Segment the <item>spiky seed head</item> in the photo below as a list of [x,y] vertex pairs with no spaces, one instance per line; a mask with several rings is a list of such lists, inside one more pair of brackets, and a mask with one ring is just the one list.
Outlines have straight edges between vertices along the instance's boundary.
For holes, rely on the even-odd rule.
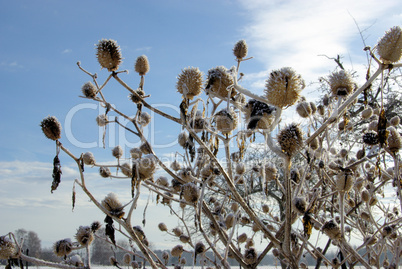
[[152,154],[148,154],[144,156],[138,161],[138,166],[140,177],[141,180],[145,180],[151,178],[155,172],[157,167],[157,163],[155,158]]
[[122,218],[124,215],[123,209],[123,205],[120,202],[116,194],[112,192],[111,192],[103,199],[101,203],[103,207],[113,215],[119,218]]
[[107,71],[114,71],[118,70],[119,66],[120,65],[122,61],[122,57],[121,53],[120,48],[116,41],[109,39],[101,39],[97,45],[97,53],[96,53],[98,61],[102,68],[105,68],[109,70]]
[[[228,98],[229,92],[228,88],[234,83],[233,78],[229,71],[226,67],[222,66],[219,66],[208,70],[206,90],[208,90],[220,97],[226,99]],[[237,93],[233,88],[231,91],[231,96],[229,97],[234,97]]]
[[97,232],[101,227],[101,223],[99,221],[95,221],[90,225],[92,226],[90,226],[93,233]]
[[198,200],[200,196],[200,191],[196,184],[195,184],[191,182],[184,184],[182,187],[182,195],[186,202],[193,204],[195,204]]
[[12,242],[10,238],[6,236],[1,236],[0,239],[0,259],[4,259],[7,260],[11,257],[17,254],[17,249],[16,245]]
[[229,134],[235,129],[236,129],[238,122],[238,117],[235,111],[231,108],[229,110],[225,109],[223,109],[215,114],[214,119],[214,120],[216,124],[216,129],[222,133],[223,134]]
[[246,57],[248,52],[248,47],[245,40],[240,40],[234,45],[233,52],[234,56],[239,60],[240,60]]
[[143,98],[145,94],[146,93],[142,90],[144,89],[139,88],[135,90],[134,89],[134,93],[130,93],[130,95],[128,96],[130,100],[136,104],[138,104],[142,103]]
[[278,70],[275,70],[270,73],[269,77],[266,81],[265,88],[265,95],[269,103],[273,105],[281,108],[288,107],[294,104],[299,100],[301,91],[305,88],[305,83],[301,76],[297,74],[291,67],[285,67]]
[[391,152],[396,153],[402,148],[402,138],[398,131],[392,126],[391,126],[387,128],[389,132],[388,138],[387,140],[388,148]]
[[136,60],[134,68],[137,73],[139,73],[140,76],[144,76],[148,71],[149,73],[150,68],[148,59],[146,55],[140,55]]
[[368,145],[370,145],[370,146],[378,144],[379,140],[378,134],[374,131],[371,130],[369,131],[363,135],[363,142]]
[[244,255],[244,259],[247,264],[252,264],[256,262],[258,257],[256,250],[253,248],[249,248],[245,250]]
[[40,125],[42,129],[42,130],[46,137],[52,140],[57,140],[61,138],[61,130],[62,128],[60,123],[56,117],[54,116],[49,116],[42,120],[42,121]]
[[99,172],[100,175],[104,178],[110,177],[111,176],[111,172],[109,168],[107,167],[100,167]]
[[240,234],[237,238],[238,243],[242,243],[247,242],[245,241],[249,238],[248,237],[246,233],[241,233],[243,234]]
[[139,124],[143,127],[147,126],[150,122],[151,121],[151,117],[149,113],[145,112],[141,112],[140,116],[139,117]]
[[336,186],[337,190],[342,192],[342,191],[346,192],[350,191],[353,186],[354,186],[355,178],[352,171],[341,171],[336,177]]
[[240,175],[245,173],[246,170],[245,165],[246,164],[239,162],[241,163],[237,163],[236,168],[236,170],[235,168],[237,174],[241,174]]
[[94,165],[96,162],[94,155],[90,152],[87,152],[82,155],[83,161],[85,165]]
[[180,73],[177,79],[178,79],[176,85],[178,92],[182,94],[184,98],[190,99],[190,100],[194,98],[194,96],[201,94],[204,84],[203,73],[198,69],[200,68],[192,67],[187,67],[182,70],[181,75]]
[[112,150],[112,155],[116,158],[118,159],[122,157],[123,155],[123,151],[122,147],[118,145],[119,146],[114,147]]
[[370,107],[368,107],[362,111],[361,114],[362,119],[369,119],[373,114],[373,109]]
[[298,150],[300,150],[303,145],[303,135],[299,125],[294,123],[287,126],[283,129],[280,132],[277,137],[278,142],[281,148],[281,150],[289,156],[293,156]]
[[175,160],[171,163],[170,167],[173,171],[177,171],[181,169],[181,167],[180,163],[176,160]]
[[100,127],[106,126],[108,123],[108,119],[106,115],[104,114],[100,114],[102,115],[98,115],[96,119],[97,125]]
[[91,227],[87,226],[80,226],[77,231],[75,237],[78,243],[79,242],[82,246],[86,246],[91,244],[94,239],[93,231],[92,231]]
[[278,176],[278,171],[274,163],[265,163],[260,169],[260,174],[265,176],[265,181],[268,182],[273,181],[271,180],[276,180]]
[[130,265],[131,263],[131,254],[127,253],[125,253],[123,257],[123,263],[126,265]]
[[307,118],[312,114],[312,110],[311,106],[309,102],[304,101],[299,103],[298,104],[296,107],[296,112],[303,118]]
[[173,247],[171,251],[171,255],[174,257],[180,257],[184,251],[184,249],[182,245],[177,245]]
[[388,30],[382,38],[378,41],[377,48],[377,52],[381,60],[386,64],[398,62],[401,58],[402,54],[402,29],[398,26],[394,26]]
[[142,154],[142,152],[140,148],[133,148],[131,149],[130,150],[130,154],[133,159],[137,159],[141,158]]
[[190,237],[186,235],[183,234],[179,236],[179,238],[182,243],[186,243],[190,242]]
[[337,223],[333,220],[328,220],[330,221],[325,222],[321,229],[328,237],[334,240],[339,240],[341,237],[341,232],[340,228]]
[[296,209],[299,213],[304,214],[306,212],[308,205],[306,199],[303,197],[295,197],[293,200],[293,204]]
[[125,164],[124,162],[121,166],[121,170],[123,174],[127,177],[130,177],[131,179],[132,175],[132,169],[131,165],[127,162]]
[[150,144],[145,141],[140,145],[140,147],[139,148],[143,154],[151,154],[152,152],[152,148],[151,150]]
[[183,233],[182,229],[180,227],[175,227],[172,231],[177,237],[181,237],[179,236],[183,234]]
[[68,255],[71,253],[73,246],[71,239],[67,238],[58,241],[54,243],[53,248],[53,252],[59,257],[63,257]]
[[178,136],[178,142],[180,146],[184,148],[187,147],[188,139],[189,141],[189,136],[187,132],[181,132]]
[[397,116],[392,117],[389,121],[390,125],[394,126],[398,126],[400,123],[400,117],[396,115]]
[[173,196],[173,194],[169,192],[164,192],[164,193],[161,203],[165,205],[170,205],[171,203],[171,199]]
[[352,78],[351,75],[343,70],[339,70],[341,71],[333,72],[329,77],[329,85],[334,96],[346,96],[353,92],[355,87],[355,83],[354,83]]
[[97,90],[95,86],[90,82],[88,82],[84,84],[81,89],[84,96],[88,98],[94,98],[96,96]]
[[276,108],[260,101],[254,99],[250,99],[243,107],[242,110],[244,114],[245,120],[247,124],[247,129],[252,130],[256,129],[260,129],[264,130],[269,128],[273,124],[275,117],[276,112]]

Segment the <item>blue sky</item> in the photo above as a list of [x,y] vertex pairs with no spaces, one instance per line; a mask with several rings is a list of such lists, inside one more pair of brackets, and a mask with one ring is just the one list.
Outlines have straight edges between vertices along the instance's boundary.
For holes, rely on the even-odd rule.
[[[354,21],[358,23],[367,45],[373,46],[386,30],[402,23],[402,14],[398,0],[374,1],[299,1],[229,0],[181,1],[177,0],[153,1],[65,1],[58,0],[16,1],[0,0],[0,105],[3,117],[0,135],[0,208],[3,217],[0,223],[0,235],[21,228],[37,231],[45,246],[64,237],[73,237],[79,225],[88,225],[94,220],[103,220],[102,214],[96,212],[83,194],[78,190],[77,208],[71,213],[71,192],[73,179],[79,175],[68,156],[61,154],[63,174],[61,185],[55,193],[50,194],[52,161],[55,153],[54,143],[43,136],[39,126],[40,120],[49,115],[56,115],[63,125],[63,142],[75,155],[91,150],[100,162],[111,161],[110,147],[125,141],[134,144],[139,140],[122,134],[117,128],[109,130],[106,149],[102,149],[99,139],[100,134],[95,122],[96,114],[103,111],[87,100],[79,98],[81,86],[91,79],[76,67],[77,60],[90,72],[97,73],[101,82],[109,74],[100,68],[95,56],[95,44],[102,38],[115,39],[120,46],[124,59],[120,69],[127,69],[131,72],[120,76],[133,88],[139,84],[139,76],[133,71],[134,59],[143,54],[147,55],[151,68],[145,82],[146,93],[151,95],[148,102],[174,114],[182,98],[175,90],[176,78],[181,69],[190,66],[199,67],[205,74],[210,68],[220,65],[231,66],[235,64],[232,49],[236,41],[244,38],[249,46],[249,55],[255,58],[242,64],[241,71],[245,74],[243,86],[261,95],[265,80],[271,70],[287,66],[295,68],[309,84],[336,68],[333,62],[319,55],[323,54],[333,57],[341,53],[346,68],[363,71],[367,63],[362,40]],[[157,153],[167,156],[178,149],[171,145],[180,131],[180,127],[157,117],[146,132],[155,144],[170,146],[158,148]],[[129,198],[128,182],[101,179],[94,168],[88,171],[88,183],[94,190],[95,196],[100,199],[112,190],[118,192],[124,190]],[[128,93],[112,80],[104,91],[108,99],[130,115],[136,113],[133,105],[127,98]],[[150,240],[158,247],[169,247],[169,238],[156,233]],[[319,96],[313,84],[303,91],[312,101]],[[144,230],[151,234],[160,220],[151,220]],[[149,214],[160,215],[164,208],[160,205],[150,208]],[[95,143],[96,147],[82,148],[89,143]],[[147,197],[143,197],[141,206],[145,204]]]

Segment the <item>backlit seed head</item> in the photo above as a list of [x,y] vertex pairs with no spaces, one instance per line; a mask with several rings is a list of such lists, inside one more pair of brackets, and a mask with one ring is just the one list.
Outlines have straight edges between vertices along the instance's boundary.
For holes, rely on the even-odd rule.
[[180,235],[180,237],[179,238],[182,243],[186,243],[190,242],[190,237],[186,235]]
[[99,172],[100,175],[105,178],[110,177],[111,173],[110,169],[107,167],[100,167]]
[[176,245],[176,246],[172,248],[171,253],[172,256],[175,257],[180,257],[184,251],[184,249],[182,245]]
[[123,163],[121,166],[121,170],[124,175],[131,178],[132,176],[132,168],[130,164],[126,162],[127,163]]
[[296,112],[303,118],[308,118],[312,113],[312,109],[309,102],[303,101],[299,103],[298,104],[296,107]]
[[151,178],[155,172],[157,167],[157,163],[155,157],[151,154],[149,154],[142,157],[142,158],[136,161],[137,163],[137,167],[139,174],[141,180],[145,180]]
[[101,227],[101,223],[98,221],[94,221],[91,225],[91,229],[93,233],[97,232]]
[[177,171],[181,169],[181,167],[180,163],[176,160],[172,162],[170,166],[170,167],[173,171]]
[[187,132],[181,132],[178,136],[178,142],[181,147],[186,148],[188,144],[187,145],[189,138],[189,136]]
[[105,68],[109,70],[107,71],[114,71],[118,70],[120,64],[121,64],[122,60],[122,56],[120,50],[120,48],[116,41],[109,39],[110,40],[105,39],[101,39],[97,45],[97,53],[96,53],[98,61],[102,68]]
[[103,199],[101,203],[103,207],[113,215],[119,218],[124,217],[123,206],[120,202],[116,194],[112,192],[111,192]]
[[198,200],[200,196],[200,191],[198,187],[194,183],[190,182],[191,183],[187,183],[182,186],[182,195],[186,202],[193,204],[195,204]]
[[216,124],[216,129],[222,133],[223,134],[229,134],[235,129],[236,129],[238,122],[238,117],[234,110],[231,107],[229,110],[225,109],[223,109],[215,114],[214,119],[214,120]]
[[352,79],[351,75],[343,70],[339,70],[341,71],[333,72],[329,77],[329,84],[333,95],[336,96],[346,96],[353,92],[355,88],[355,84]]
[[249,248],[245,250],[244,255],[244,259],[247,264],[252,264],[256,262],[258,257],[256,250],[253,248]]
[[374,131],[370,130],[372,131],[369,131],[363,135],[363,142],[366,144],[371,146],[374,145],[378,144],[379,140],[378,134]]
[[298,101],[300,96],[300,92],[305,88],[305,83],[301,76],[297,74],[292,68],[288,67],[284,67],[284,68],[277,70],[272,71],[266,81],[265,88],[265,95],[269,103],[273,105],[281,108],[288,107],[294,104]]
[[339,240],[341,237],[341,231],[338,225],[334,220],[329,220],[331,221],[327,221],[321,228],[322,231],[330,238],[334,240]]
[[146,55],[140,55],[136,60],[134,68],[137,73],[141,76],[145,75],[148,71],[149,73],[150,68],[148,59]]
[[84,96],[88,98],[94,98],[96,95],[97,90],[95,86],[90,82],[88,82],[84,84],[81,89]]
[[94,155],[90,152],[87,152],[82,155],[83,161],[85,165],[94,165],[96,162]]
[[385,35],[378,41],[377,48],[377,52],[383,62],[387,64],[392,63],[398,62],[401,58],[402,54],[402,29],[398,26],[393,26],[390,30],[386,31]]
[[248,47],[245,40],[239,40],[235,45],[233,49],[233,53],[235,57],[239,60],[240,60],[246,57],[248,52]]
[[130,95],[128,96],[130,100],[136,104],[142,103],[143,98],[145,95],[145,91],[144,93],[143,89],[139,88],[133,91],[136,93],[130,93]]
[[12,242],[10,238],[6,236],[1,236],[0,239],[0,259],[8,260],[11,257],[17,254],[17,249],[16,245]]
[[402,148],[402,138],[398,131],[393,127],[392,126],[387,128],[389,132],[388,139],[387,138],[388,148],[391,152],[396,153]]
[[119,146],[114,147],[112,150],[112,155],[116,158],[118,159],[122,157],[123,155],[123,151],[122,147],[118,145]]
[[76,234],[75,237],[78,243],[79,242],[82,246],[86,246],[91,244],[94,239],[94,236],[91,227],[87,226],[80,226],[78,229]]
[[[222,98],[227,99],[229,94],[229,90],[228,89],[234,83],[233,78],[229,71],[226,67],[222,66],[219,66],[208,70],[207,80],[207,84],[205,88],[205,89],[210,91],[214,94]],[[231,96],[229,97],[233,97],[238,93],[233,89],[231,89]]]
[[97,125],[101,127],[106,126],[108,122],[108,119],[106,115],[102,114],[100,115],[98,115],[96,119]]
[[299,126],[299,125],[293,123],[287,126],[283,129],[280,132],[277,137],[278,142],[281,148],[281,150],[289,156],[293,156],[298,150],[300,150],[303,145],[303,141],[302,132]]
[[42,129],[42,130],[46,137],[52,140],[57,140],[61,138],[61,130],[62,128],[60,123],[56,117],[52,116],[49,116],[42,120],[42,121],[40,125]]
[[206,251],[206,247],[205,247],[204,243],[200,242],[197,242],[195,246],[194,247],[194,251],[196,255],[197,253],[197,255],[205,252]]
[[73,246],[73,245],[70,239],[68,238],[57,241],[57,242],[54,243],[53,248],[53,252],[59,257],[64,257],[70,254],[72,250]]
[[323,116],[325,113],[325,109],[323,105],[318,105],[317,110],[319,115]]
[[178,76],[176,86],[178,92],[182,94],[184,98],[190,99],[190,100],[194,98],[194,96],[198,96],[202,92],[204,84],[203,74],[198,68],[194,67],[188,67],[183,69],[180,75]]

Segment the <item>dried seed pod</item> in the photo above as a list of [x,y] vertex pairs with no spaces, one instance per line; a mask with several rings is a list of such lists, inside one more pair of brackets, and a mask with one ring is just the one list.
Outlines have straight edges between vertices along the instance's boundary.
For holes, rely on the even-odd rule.
[[265,175],[265,181],[268,182],[273,181],[271,180],[276,180],[278,176],[278,172],[277,168],[276,168],[274,163],[266,163],[258,169],[262,170],[259,172],[264,175]]
[[164,192],[164,195],[162,199],[161,203],[165,205],[170,205],[171,203],[171,199],[169,198],[174,197],[172,196],[174,195],[169,192]]
[[94,221],[91,225],[91,229],[93,233],[97,232],[101,227],[101,223],[98,221]]
[[364,211],[360,213],[360,218],[366,221],[371,221],[370,215],[366,212],[365,213]]
[[402,138],[398,131],[393,127],[392,126],[387,128],[387,129],[389,132],[389,133],[387,141],[388,145],[388,149],[393,153],[397,153],[402,147]]
[[278,142],[281,148],[281,150],[289,156],[293,156],[298,150],[300,150],[303,145],[303,141],[302,132],[299,125],[295,124],[290,124],[280,131],[280,132],[277,137]]
[[264,213],[268,213],[270,209],[268,205],[267,204],[263,204],[262,206],[262,210]]
[[123,217],[125,213],[123,211],[123,206],[118,199],[117,195],[115,193],[111,192],[103,199],[101,203],[102,205],[110,214],[119,218],[121,218]]
[[182,243],[186,243],[190,242],[190,237],[182,234],[182,235],[179,236],[179,238]]
[[368,204],[370,205],[368,206],[373,206],[377,204],[378,202],[378,198],[376,196],[372,196],[370,199]]
[[170,167],[173,171],[177,171],[181,169],[181,166],[179,162],[176,161],[178,160],[174,160],[171,164]]
[[244,163],[237,163],[235,170],[236,170],[236,173],[241,175],[245,173],[246,170],[245,165]]
[[377,45],[376,50],[382,61],[386,64],[398,62],[401,58],[402,54],[402,29],[398,26],[394,26],[387,31],[383,37],[379,40]]
[[245,40],[239,40],[235,45],[233,49],[233,53],[236,58],[236,59],[240,60],[246,57],[248,52],[248,47]]
[[142,88],[137,88],[139,89],[133,90],[135,91],[128,96],[130,100],[136,104],[138,104],[142,103],[143,99],[145,95],[145,93]]
[[158,227],[160,231],[164,232],[168,230],[167,225],[164,223],[162,222],[158,224]]
[[340,157],[342,158],[346,158],[348,154],[348,150],[343,148],[342,148],[339,153]]
[[169,186],[169,182],[167,178],[168,177],[162,176],[161,176],[157,179],[156,183],[161,186],[167,187]]
[[82,246],[86,246],[91,244],[94,239],[93,231],[92,231],[91,227],[87,226],[80,226],[78,229],[76,234],[75,237],[78,243],[79,242]]
[[252,228],[253,232],[257,232],[261,230],[260,226],[256,223],[253,223]]
[[300,173],[298,169],[299,168],[292,168],[290,172],[290,179],[293,181],[291,182],[298,183],[300,182]]
[[246,249],[250,248],[254,246],[254,242],[252,238],[248,238],[246,242],[245,247]]
[[247,264],[252,264],[256,262],[258,257],[258,255],[255,249],[253,248],[249,248],[245,250],[244,255],[244,259]]
[[76,254],[77,255],[73,255],[66,260],[66,264],[77,267],[83,267],[84,265],[84,264],[80,256]]
[[140,55],[136,60],[134,67],[135,71],[141,76],[144,76],[148,71],[149,73],[150,68],[148,59],[146,55]]
[[324,116],[325,112],[325,109],[323,105],[318,105],[317,110],[319,115]]
[[189,136],[187,132],[181,132],[178,136],[178,142],[181,147],[186,148],[188,144]]
[[121,166],[121,170],[123,174],[127,177],[130,177],[131,179],[132,175],[132,168],[130,164],[126,162],[127,163],[122,164]]
[[82,155],[82,158],[85,165],[94,165],[96,162],[94,155],[90,152],[87,152]]
[[108,123],[108,119],[106,115],[104,114],[100,114],[102,115],[98,115],[96,119],[97,125],[100,127],[106,126]]
[[116,41],[109,39],[110,40],[103,39],[102,38],[97,45],[97,57],[98,61],[102,68],[105,68],[109,70],[107,71],[114,71],[118,70],[118,68],[122,61],[122,56],[120,50],[120,48]]
[[57,241],[57,242],[54,243],[53,248],[53,252],[59,257],[64,257],[70,254],[72,250],[73,246],[73,245],[70,239],[68,238]]
[[60,123],[56,117],[52,116],[49,116],[42,120],[42,121],[40,125],[45,136],[50,139],[55,141],[61,138],[61,130],[62,128]]
[[151,117],[149,113],[145,112],[141,112],[140,117],[139,115],[138,123],[143,127],[147,126],[151,121]]
[[373,109],[370,107],[368,107],[362,111],[361,114],[362,119],[369,119],[373,114]]
[[275,117],[276,108],[267,104],[257,100],[251,99],[242,109],[244,114],[246,123],[249,130],[260,129],[264,130],[267,129],[273,124]]
[[395,126],[395,127],[399,125],[400,123],[400,117],[397,115],[393,117],[389,120],[390,125]]
[[315,114],[317,110],[317,107],[315,103],[313,102],[309,102],[312,112],[312,114]]
[[90,98],[94,98],[96,96],[97,90],[95,86],[90,82],[88,82],[84,84],[81,89],[82,89],[82,93],[83,93],[85,97]]
[[107,167],[100,167],[99,172],[101,176],[105,178],[110,177],[111,173],[110,169]]
[[142,226],[137,226],[139,225],[132,227],[134,232],[140,241],[143,241],[146,237],[144,232],[142,228],[140,227]]
[[179,93],[183,94],[184,97],[191,100],[202,92],[204,83],[203,77],[203,73],[197,68],[193,67],[188,67],[183,69],[181,73],[178,77],[178,81],[177,82],[176,87]]
[[370,146],[378,144],[379,140],[378,134],[374,131],[371,130],[369,131],[363,135],[363,142],[368,145],[370,145]]
[[284,67],[284,68],[277,70],[272,71],[266,81],[265,88],[265,96],[270,104],[281,108],[288,107],[296,103],[300,97],[300,93],[305,87],[305,83],[301,76],[297,74],[292,68],[288,67]]
[[304,214],[306,212],[308,204],[307,203],[306,199],[303,197],[295,197],[293,200],[293,204],[296,209],[299,213]]
[[[17,249],[16,245],[12,242],[10,238],[6,236],[1,236],[0,239],[0,259],[8,260],[8,259],[17,254]],[[63,255],[61,256],[66,256],[64,255]],[[70,243],[71,245],[71,240]],[[71,253],[71,248],[70,251]]]
[[317,137],[314,138],[314,140],[313,138],[309,144],[309,147],[313,150],[317,150],[319,146],[319,141]]
[[341,71],[333,72],[329,77],[329,84],[333,95],[336,96],[346,96],[353,92],[355,87],[355,83],[354,83],[351,75],[343,70],[339,70]]
[[300,117],[304,118],[308,118],[312,113],[312,109],[309,102],[303,101],[299,103],[298,104],[296,107],[296,111],[299,115]]
[[183,185],[182,184],[182,189],[181,193],[186,202],[193,204],[195,204],[198,200],[200,196],[200,191],[196,184],[190,182]]
[[250,219],[246,216],[242,216],[240,219],[240,223],[243,225],[246,225],[251,223]]
[[354,184],[355,178],[353,174],[353,171],[349,170],[350,171],[341,171],[336,177],[336,187],[338,191],[342,192],[346,192],[350,191]]
[[127,253],[125,253],[123,257],[123,263],[126,265],[130,265],[131,263],[131,254]]
[[137,160],[137,166],[141,181],[142,180],[150,179],[156,171],[157,165],[155,157],[151,154],[150,154],[143,156],[141,159]]
[[171,231],[178,237],[180,237],[183,233],[182,229],[180,227],[176,227]]
[[371,246],[369,245],[373,245],[377,242],[377,238],[374,236],[368,236],[364,238],[364,242],[365,244]]
[[246,242],[246,241],[248,238],[246,233],[243,233],[241,234],[237,237],[238,244],[239,242],[240,244]]
[[237,212],[239,208],[239,205],[235,202],[234,201],[231,205],[231,209],[233,212]]
[[122,147],[118,145],[119,146],[114,147],[112,150],[112,155],[116,158],[118,159],[122,157],[123,155],[123,151]]
[[171,253],[172,256],[175,257],[181,257],[181,256],[184,251],[184,249],[182,245],[176,245],[176,246],[172,248]]
[[332,220],[325,222],[325,223],[321,228],[322,231],[330,238],[334,240],[339,240],[341,237],[341,231],[338,225],[334,220]]
[[215,114],[214,116],[214,120],[216,124],[216,129],[222,133],[223,134],[229,134],[235,129],[236,129],[238,122],[238,117],[234,110],[231,107],[229,110],[225,109],[223,109]]
[[[214,94],[222,98],[226,99],[228,98],[230,86],[233,85],[233,78],[229,71],[226,67],[222,66],[218,66],[209,70],[208,69],[207,82],[205,89],[210,91]],[[238,93],[233,89],[231,89],[231,96],[229,97],[233,97]]]
[[272,251],[273,256],[275,257],[279,257],[280,253],[280,251],[276,248],[275,247]]
[[137,261],[132,261],[131,263],[131,267],[134,269],[139,269],[140,267]]

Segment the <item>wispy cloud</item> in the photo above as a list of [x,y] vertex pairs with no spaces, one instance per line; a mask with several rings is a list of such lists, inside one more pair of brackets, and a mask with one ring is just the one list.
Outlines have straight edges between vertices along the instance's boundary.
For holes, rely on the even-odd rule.
[[72,51],[72,49],[65,49],[62,51],[62,55],[63,54],[71,53]]

